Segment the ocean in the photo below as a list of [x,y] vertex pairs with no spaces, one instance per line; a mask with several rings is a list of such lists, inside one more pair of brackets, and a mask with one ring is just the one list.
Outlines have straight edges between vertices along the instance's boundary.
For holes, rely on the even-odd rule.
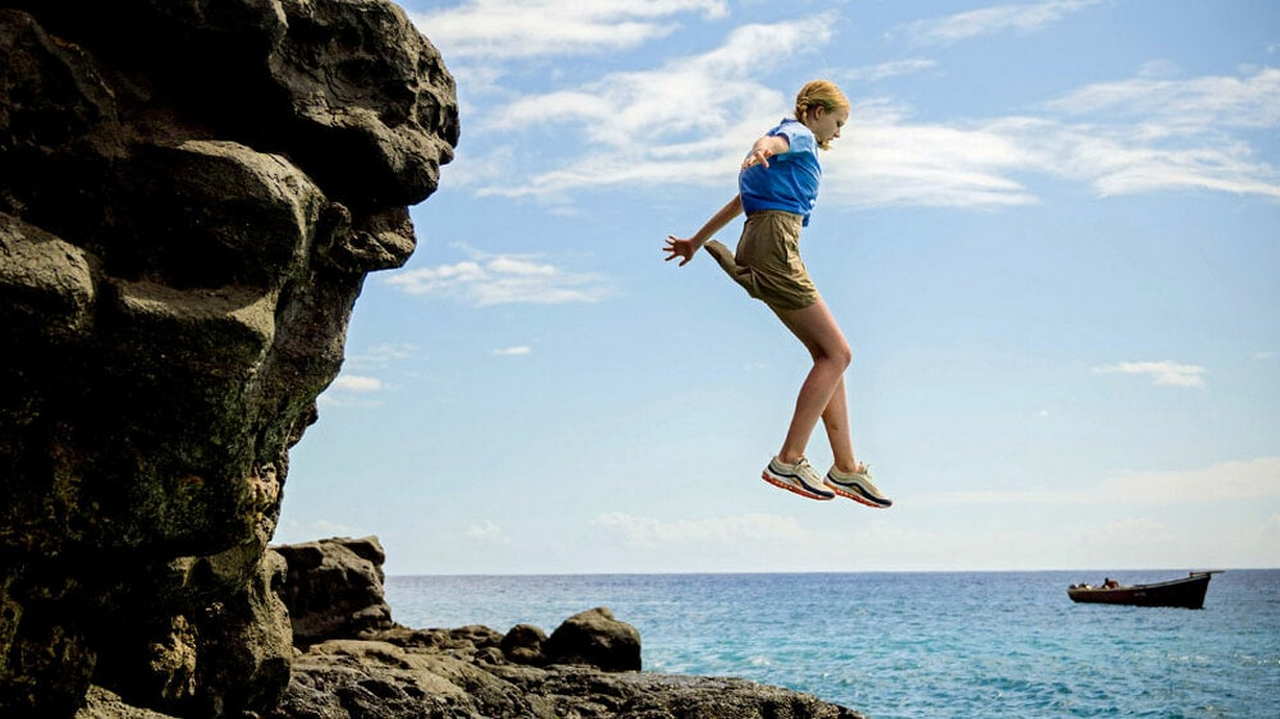
[[1074,604],[1065,595],[1068,584],[1112,577],[1128,584],[1184,577],[1186,571],[1087,571],[932,573],[595,575],[509,576],[392,576],[386,583],[387,598],[397,623],[420,628],[482,624],[502,632],[519,623],[531,623],[550,633],[566,617],[594,606],[607,606],[640,631],[645,671],[738,677],[799,690],[856,709],[876,719],[944,717],[1280,717],[1280,570],[1233,570],[1213,577],[1203,610]]

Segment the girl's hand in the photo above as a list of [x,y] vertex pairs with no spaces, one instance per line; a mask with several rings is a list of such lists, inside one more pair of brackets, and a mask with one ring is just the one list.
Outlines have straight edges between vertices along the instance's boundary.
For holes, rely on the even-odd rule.
[[692,239],[685,239],[677,238],[673,235],[669,235],[666,241],[667,246],[662,250],[670,254],[663,261],[669,261],[678,257],[684,258],[678,264],[678,266],[683,266],[691,260],[703,243]]
[[740,169],[746,169],[756,164],[761,164],[768,169],[769,165],[768,158],[776,154],[766,147],[755,146],[744,160]]
[[768,158],[789,151],[789,142],[784,136],[776,135],[762,137],[755,142],[742,164],[742,169],[744,170],[756,164],[762,164],[765,168],[769,167]]

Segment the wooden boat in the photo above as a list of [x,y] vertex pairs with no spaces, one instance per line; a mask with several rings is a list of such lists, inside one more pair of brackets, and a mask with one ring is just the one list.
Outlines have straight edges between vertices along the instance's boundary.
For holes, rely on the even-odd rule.
[[1188,577],[1158,583],[1107,587],[1095,587],[1087,585],[1074,585],[1067,590],[1068,595],[1075,603],[1101,603],[1144,606],[1179,607],[1195,609],[1203,608],[1204,599],[1211,576],[1221,570],[1190,572]]

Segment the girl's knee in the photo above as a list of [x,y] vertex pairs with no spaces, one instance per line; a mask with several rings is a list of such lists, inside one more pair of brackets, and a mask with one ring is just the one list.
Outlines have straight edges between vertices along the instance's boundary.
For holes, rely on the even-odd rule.
[[815,363],[820,362],[829,362],[835,365],[842,371],[851,365],[852,361],[852,349],[846,344],[842,344],[832,348],[824,348],[819,352],[814,352],[814,357]]
[[852,362],[853,357],[851,348],[846,344],[842,344],[836,353],[835,358],[841,365],[842,369],[850,366]]

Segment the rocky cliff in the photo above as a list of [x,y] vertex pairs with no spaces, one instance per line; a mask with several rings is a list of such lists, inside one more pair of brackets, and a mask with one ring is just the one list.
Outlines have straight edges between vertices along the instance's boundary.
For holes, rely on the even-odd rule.
[[[316,418],[315,398],[339,373],[350,312],[367,273],[404,264],[416,242],[407,208],[431,195],[459,137],[454,85],[438,54],[398,7],[385,0],[0,0],[0,326],[6,349],[0,363],[0,717],[191,717],[756,716],[754,699],[718,715],[678,708],[718,701],[746,684],[602,670],[636,668],[640,650],[602,612],[585,614],[549,638],[530,626],[502,635],[487,629],[413,630],[395,625],[381,596],[381,549],[366,541],[267,550],[278,519],[290,448]],[[851,716],[783,695],[789,708],[760,716]],[[689,690],[668,706],[664,686]]]
[[292,650],[285,608],[271,590],[284,565],[264,551],[275,528],[288,469],[287,450],[315,417],[314,400],[340,370],[347,319],[367,272],[403,265],[415,245],[407,208],[431,194],[459,136],[454,85],[438,54],[398,7],[382,0],[123,0],[93,4],[62,0],[7,0],[0,4],[0,320],[6,348],[0,364],[0,715],[50,717],[74,713],[92,681],[137,704],[185,714],[226,715],[274,705],[286,683]]

